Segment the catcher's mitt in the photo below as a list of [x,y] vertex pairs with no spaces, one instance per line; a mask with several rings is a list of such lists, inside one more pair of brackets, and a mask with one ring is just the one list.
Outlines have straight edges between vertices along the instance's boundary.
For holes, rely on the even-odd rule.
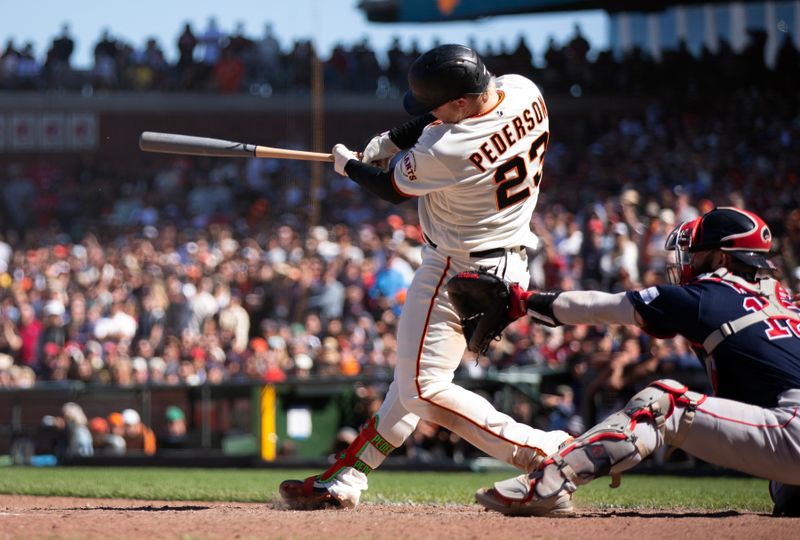
[[448,295],[459,317],[469,351],[484,355],[491,341],[500,335],[505,327],[510,323],[508,312],[510,297],[510,284],[497,276],[482,270],[459,273],[447,282]]

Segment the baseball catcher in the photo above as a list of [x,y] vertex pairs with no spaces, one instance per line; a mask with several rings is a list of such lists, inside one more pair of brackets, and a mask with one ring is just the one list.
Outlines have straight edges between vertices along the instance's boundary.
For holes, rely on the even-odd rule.
[[[758,215],[734,207],[717,208],[674,229],[665,248],[675,254],[675,261],[668,269],[671,284],[615,294],[593,291],[527,292],[509,285],[506,316],[494,316],[491,306],[472,307],[463,316],[474,329],[469,341],[478,344],[525,311],[539,322],[550,325],[573,324],[635,324],[657,338],[684,335],[704,364],[714,389],[715,397],[693,392],[676,380],[658,380],[636,394],[627,405],[546,459],[534,472],[496,483],[492,488],[479,490],[475,497],[483,507],[506,514],[537,515],[563,514],[572,512],[571,495],[582,485],[604,474],[616,478],[664,445],[675,446],[707,462],[735,469],[770,480],[770,494],[774,502],[773,515],[800,515],[800,309],[792,301],[792,297],[771,274],[773,268],[766,258],[771,246],[771,231]],[[458,275],[454,288],[463,291],[478,288],[475,297],[484,297],[489,278],[476,279]],[[483,310],[476,318],[468,313]]]

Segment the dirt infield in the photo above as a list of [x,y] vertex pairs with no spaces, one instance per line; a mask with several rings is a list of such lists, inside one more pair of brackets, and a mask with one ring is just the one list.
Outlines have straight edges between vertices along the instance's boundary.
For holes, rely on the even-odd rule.
[[253,538],[292,539],[422,539],[426,540],[508,538],[547,538],[592,539],[646,537],[723,538],[788,538],[797,533],[800,519],[772,518],[763,514],[731,512],[650,512],[581,510],[577,517],[556,519],[534,518],[509,518],[483,511],[477,506],[391,505],[364,505],[355,510],[304,512],[290,511],[273,504],[145,501],[110,499],[88,499],[0,495],[0,539],[47,539],[188,538],[249,539]]

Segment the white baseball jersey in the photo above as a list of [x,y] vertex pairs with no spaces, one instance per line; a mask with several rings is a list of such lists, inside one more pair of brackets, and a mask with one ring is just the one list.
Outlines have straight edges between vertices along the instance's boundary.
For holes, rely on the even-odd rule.
[[537,202],[544,155],[549,140],[549,118],[541,92],[533,82],[520,75],[507,75],[495,79],[500,101],[492,110],[454,124],[435,121],[425,128],[416,145],[405,154],[393,170],[395,188],[405,195],[418,197],[418,208],[423,232],[439,251],[449,255],[462,256],[472,251],[521,246],[537,247],[538,239],[530,229],[531,216]]

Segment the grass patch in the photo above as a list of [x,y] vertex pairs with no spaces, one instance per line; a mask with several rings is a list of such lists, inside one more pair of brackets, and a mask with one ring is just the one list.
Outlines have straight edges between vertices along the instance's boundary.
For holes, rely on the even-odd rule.
[[581,505],[604,508],[649,509],[679,509],[742,510],[762,512],[772,511],[772,503],[768,491],[768,481],[754,478],[696,477],[684,477],[629,475],[623,477],[621,486],[616,489],[609,488],[610,478],[602,478],[583,487],[576,493],[575,502]]
[[[279,481],[288,478],[303,478],[317,471],[245,469],[88,468],[43,468],[5,467],[0,470],[0,493],[26,495],[42,495],[99,498],[124,498],[154,500],[183,500],[269,502],[276,499]],[[575,498],[577,505],[604,508],[645,509],[727,509],[764,512],[772,509],[765,480],[742,478],[678,477],[626,475],[620,489],[610,490],[607,478],[601,479],[580,489]],[[510,476],[507,472],[476,473],[378,472],[370,476],[370,488],[363,498],[363,502],[401,503],[472,504],[475,489]]]

